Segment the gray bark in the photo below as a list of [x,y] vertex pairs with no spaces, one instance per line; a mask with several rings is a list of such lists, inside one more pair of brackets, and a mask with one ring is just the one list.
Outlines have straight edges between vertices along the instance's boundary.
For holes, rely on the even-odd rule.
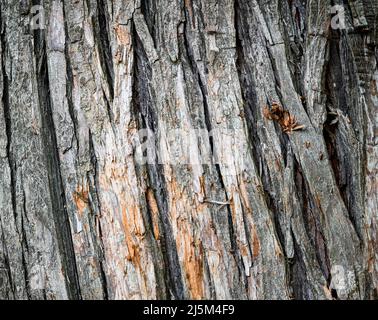
[[[378,3],[374,0],[271,0],[74,0],[1,0],[0,99],[0,299],[378,299],[378,196],[377,184],[378,156],[377,138],[378,82]],[[138,160],[138,143],[145,142],[138,133],[140,129],[149,129],[153,134],[152,154],[174,158],[190,134],[194,134],[189,156],[201,164],[160,162],[158,158],[143,165]],[[286,132],[280,123],[263,115],[276,102],[302,126],[302,130]],[[345,7],[345,27],[333,28],[331,7],[338,4]],[[36,5],[42,5],[45,17],[44,28],[33,28]],[[178,128],[174,140],[167,134]]]

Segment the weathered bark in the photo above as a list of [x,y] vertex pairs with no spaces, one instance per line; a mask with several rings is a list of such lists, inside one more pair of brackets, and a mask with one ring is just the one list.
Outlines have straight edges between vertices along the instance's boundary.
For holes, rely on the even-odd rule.
[[[378,299],[378,196],[377,183],[378,155],[377,139],[378,83],[378,4],[376,0],[294,0],[290,1],[234,0],[1,0],[0,145],[0,299],[212,299]],[[152,154],[176,158],[186,138],[194,134],[190,151],[190,161],[174,163],[157,158],[142,165],[138,145],[143,142],[139,129],[147,129],[153,134]],[[265,106],[278,102],[305,128],[286,134],[277,123],[263,116]],[[346,21],[344,29],[332,28],[331,5],[344,4]],[[34,28],[30,23],[36,12],[31,9],[36,5],[44,6],[46,28]],[[169,134],[175,128],[176,137],[172,139]]]

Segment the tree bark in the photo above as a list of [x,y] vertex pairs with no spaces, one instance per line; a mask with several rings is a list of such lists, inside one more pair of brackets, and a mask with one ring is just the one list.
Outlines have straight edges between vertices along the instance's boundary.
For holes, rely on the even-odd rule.
[[[378,49],[378,4],[376,0],[293,0],[289,1],[235,0],[1,0],[0,141],[0,299],[378,299],[378,146]],[[289,132],[269,114],[275,102],[303,129]],[[336,4],[345,7],[345,26],[334,29],[332,9]],[[141,128],[148,132],[148,163],[140,162],[146,136],[141,136]],[[38,29],[33,25],[38,5],[42,7]],[[181,153],[190,136],[190,154]]]

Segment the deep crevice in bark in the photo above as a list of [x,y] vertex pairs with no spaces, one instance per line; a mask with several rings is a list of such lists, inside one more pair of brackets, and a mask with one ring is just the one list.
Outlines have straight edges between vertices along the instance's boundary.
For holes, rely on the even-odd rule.
[[294,247],[294,252],[293,263],[291,264],[289,269],[291,277],[291,287],[292,285],[294,299],[299,300],[307,300],[311,298],[308,294],[310,291],[310,285],[307,280],[306,269],[301,250],[294,236],[293,235]]
[[[5,23],[2,16],[0,21],[2,30],[1,31],[2,62],[3,87],[3,91],[2,100],[4,116],[5,124],[5,130],[7,138],[7,144],[6,149],[9,165],[11,177],[10,183],[11,189],[11,194],[13,210],[15,221],[17,220],[17,216],[16,191],[16,173],[17,169],[15,160],[13,159],[12,144],[12,124],[10,108],[11,108],[9,98],[9,82],[6,67],[6,58],[5,54],[6,50],[6,43],[5,34],[6,30]],[[1,6],[0,10],[2,10]]]
[[[10,187],[12,206],[12,210],[16,226],[17,228],[17,211],[16,188],[16,173],[17,171],[16,162],[13,157],[12,146],[12,125],[9,96],[9,81],[6,68],[6,53],[7,47],[5,35],[6,33],[6,24],[5,20],[3,16],[3,8],[0,3],[0,11],[1,13],[0,18],[1,36],[0,34],[1,48],[1,55],[2,53],[1,61],[3,88],[2,97],[2,101],[5,124],[5,131],[7,139],[6,151],[10,173]],[[24,268],[24,277],[26,292],[28,299],[30,296],[28,285],[27,270],[28,269]],[[9,264],[8,265],[9,272],[9,277],[11,284],[13,295],[15,292],[15,284],[12,284],[12,276]],[[22,249],[22,262],[25,268],[25,259],[24,252]]]
[[155,15],[157,11],[156,8],[156,1],[154,0],[145,0],[141,1],[141,13],[142,13],[144,17],[150,33],[152,38],[154,42],[154,47],[156,47],[156,30],[155,26],[156,20]]
[[[363,238],[360,227],[356,220],[359,216],[362,209],[359,200],[355,194],[355,189],[357,183],[353,177],[355,174],[355,156],[360,157],[360,163],[364,162],[360,154],[358,146],[350,147],[351,141],[347,141],[347,136],[348,132],[341,132],[346,129],[339,127],[339,115],[336,111],[344,113],[353,119],[356,117],[350,110],[350,104],[356,103],[356,101],[349,101],[348,96],[348,80],[352,75],[348,74],[347,66],[343,66],[342,59],[343,50],[342,47],[342,34],[338,31],[331,31],[330,46],[330,57],[326,67],[328,76],[325,83],[325,89],[327,93],[327,116],[323,128],[323,134],[327,149],[328,157],[336,182],[339,191],[348,213],[349,218],[360,240]],[[355,154],[350,154],[350,151],[356,147]],[[358,141],[358,135],[355,135],[356,141]],[[355,79],[356,83],[359,81]],[[355,126],[353,124],[353,131]]]
[[[99,52],[99,56],[102,69],[105,74],[108,84],[110,88],[110,97],[112,101],[114,98],[114,72],[112,52],[110,45],[109,36],[109,31],[107,13],[107,6],[105,0],[97,0],[97,17],[93,17],[92,20],[95,27],[94,28],[95,34],[94,34]],[[114,116],[110,116],[110,120],[112,120]]]
[[[168,213],[168,196],[164,180],[163,165],[158,163],[158,157],[156,153],[155,164],[147,163],[147,169],[149,182],[155,196],[160,214],[163,230],[161,245],[165,265],[167,266],[167,288],[170,292],[166,294],[174,299],[184,299],[184,287],[182,281],[182,277],[177,250]],[[152,73],[151,67],[149,66],[147,57],[140,39],[136,33],[134,33],[134,45],[135,55],[133,97],[133,105],[140,117],[140,129],[147,128],[156,134],[158,129],[158,119],[156,113],[148,84],[151,81]]]
[[[96,227],[98,224],[98,235],[95,231],[94,242],[96,243],[96,247],[101,278],[101,282],[104,296],[104,300],[109,300],[109,295],[108,286],[104,264],[105,264],[104,246],[102,241],[103,235],[100,221],[98,216],[94,216],[94,223]],[[91,213],[94,215],[96,214],[93,206],[98,205],[98,214],[102,215],[101,214],[101,207],[100,200],[98,196],[99,185],[98,182],[98,163],[95,152],[93,143],[93,139],[91,131],[89,131],[89,140],[90,160],[92,167],[93,180],[93,184],[89,182],[89,189],[92,196],[95,201],[90,202]],[[88,178],[88,181],[92,181],[92,180]]]
[[60,172],[60,164],[55,133],[55,128],[52,116],[49,85],[49,81],[46,52],[46,45],[43,31],[37,30],[34,33],[34,49],[37,60],[37,65],[41,68],[36,70],[36,74],[38,83],[38,93],[42,119],[42,137],[45,149],[46,164],[49,174],[49,187],[51,199],[52,209],[60,253],[59,254],[61,258],[66,280],[66,285],[69,298],[76,299],[80,299],[80,288],[76,266],[76,261],[68,215],[66,208],[66,200]]
[[68,47],[67,45],[65,49],[66,63],[67,61],[66,68],[67,78],[66,95],[68,107],[68,109],[73,126],[73,140],[75,141],[71,141],[71,144],[75,142],[76,146],[77,153],[78,153],[80,145],[77,136],[77,127],[78,129],[77,119],[75,114],[73,102],[72,97],[72,93],[73,87],[72,89],[73,79],[72,69],[71,65],[68,52]]

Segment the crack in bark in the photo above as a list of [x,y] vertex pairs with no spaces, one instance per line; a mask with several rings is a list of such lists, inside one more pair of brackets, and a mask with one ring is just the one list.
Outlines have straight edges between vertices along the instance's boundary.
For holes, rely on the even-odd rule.
[[42,119],[42,137],[45,143],[45,152],[46,162],[49,174],[49,187],[51,199],[52,209],[60,251],[60,255],[64,271],[69,299],[80,299],[80,288],[76,266],[76,261],[69,222],[68,213],[66,209],[66,200],[62,183],[60,168],[60,164],[55,133],[55,128],[52,116],[50,96],[48,70],[46,52],[46,46],[44,38],[44,32],[37,29],[34,33],[35,46],[34,48],[38,63],[41,68],[37,72],[39,104],[41,109]]
[[[98,163],[95,152],[93,143],[93,139],[91,131],[89,131],[89,150],[91,162],[93,173],[94,184],[90,183],[89,188],[92,198],[96,199],[95,204],[90,200],[90,207],[92,214],[95,214],[92,206],[97,205],[99,214],[101,215],[101,204],[99,198],[98,192],[99,188],[98,173]],[[104,301],[109,299],[109,290],[106,276],[105,267],[104,245],[102,239],[103,239],[103,235],[100,221],[98,216],[94,216],[96,226],[98,223],[98,233],[96,238],[95,236],[95,241],[97,245],[97,254],[99,262],[101,280],[104,297]],[[89,178],[88,181],[92,181]]]
[[[66,86],[66,95],[68,107],[68,111],[74,128],[73,133],[73,141],[74,139],[76,144],[77,154],[79,152],[80,146],[77,135],[78,122],[75,113],[73,101],[72,96],[73,85],[74,81],[73,76],[68,44],[70,41],[69,36],[68,29],[65,6],[64,5],[64,1],[62,1],[63,9],[64,24],[65,40],[65,46],[64,51],[66,62],[66,75],[67,79]],[[71,141],[71,149],[73,144]]]
[[7,158],[8,159],[11,177],[10,183],[11,189],[11,194],[13,210],[15,221],[17,221],[16,188],[16,163],[13,157],[12,149],[12,125],[10,109],[9,94],[9,82],[5,62],[6,43],[5,34],[6,30],[5,25],[5,21],[3,21],[3,17],[1,15],[1,20],[0,22],[2,27],[1,34],[1,41],[2,51],[1,51],[3,55],[2,60],[3,88],[2,100],[5,123],[5,128],[7,139],[7,144],[6,148]]
[[[3,84],[2,93],[2,98],[3,112],[5,123],[5,131],[7,139],[6,152],[10,173],[10,193],[12,205],[12,211],[16,227],[17,229],[17,211],[16,188],[16,163],[13,157],[12,146],[12,125],[10,109],[9,94],[9,81],[6,68],[6,56],[5,54],[7,49],[5,36],[6,30],[6,24],[4,20],[2,4],[0,4],[0,13],[1,11],[0,19],[1,35],[0,33],[1,50],[2,58],[1,56],[2,79]],[[7,265],[10,283],[10,286],[14,296],[16,291],[15,286],[16,285],[12,280],[12,275],[9,263],[8,255],[4,256],[8,261]],[[25,274],[24,278],[26,291],[28,297],[30,296],[28,290],[27,282],[26,269],[24,269]],[[22,261],[24,261],[24,253],[22,249]],[[2,232],[3,238],[5,234]],[[5,245],[5,239],[4,241],[4,247]]]
[[[168,210],[167,193],[164,181],[164,176],[162,170],[162,165],[156,163],[147,165],[148,176],[151,187],[156,195],[158,207],[160,214],[163,228],[162,241],[162,247],[161,248],[167,269],[167,281],[168,283],[167,288],[174,299],[184,299],[184,287],[182,281],[182,276],[176,248],[171,225],[168,215]],[[158,126],[158,122],[156,112],[153,108],[153,105],[148,87],[146,85],[149,81],[149,77],[151,77],[151,67],[149,66],[147,56],[144,50],[143,45],[136,32],[134,32],[135,56],[134,72],[135,76],[133,90],[133,105],[137,108],[136,112],[139,112],[141,125],[156,132]]]

